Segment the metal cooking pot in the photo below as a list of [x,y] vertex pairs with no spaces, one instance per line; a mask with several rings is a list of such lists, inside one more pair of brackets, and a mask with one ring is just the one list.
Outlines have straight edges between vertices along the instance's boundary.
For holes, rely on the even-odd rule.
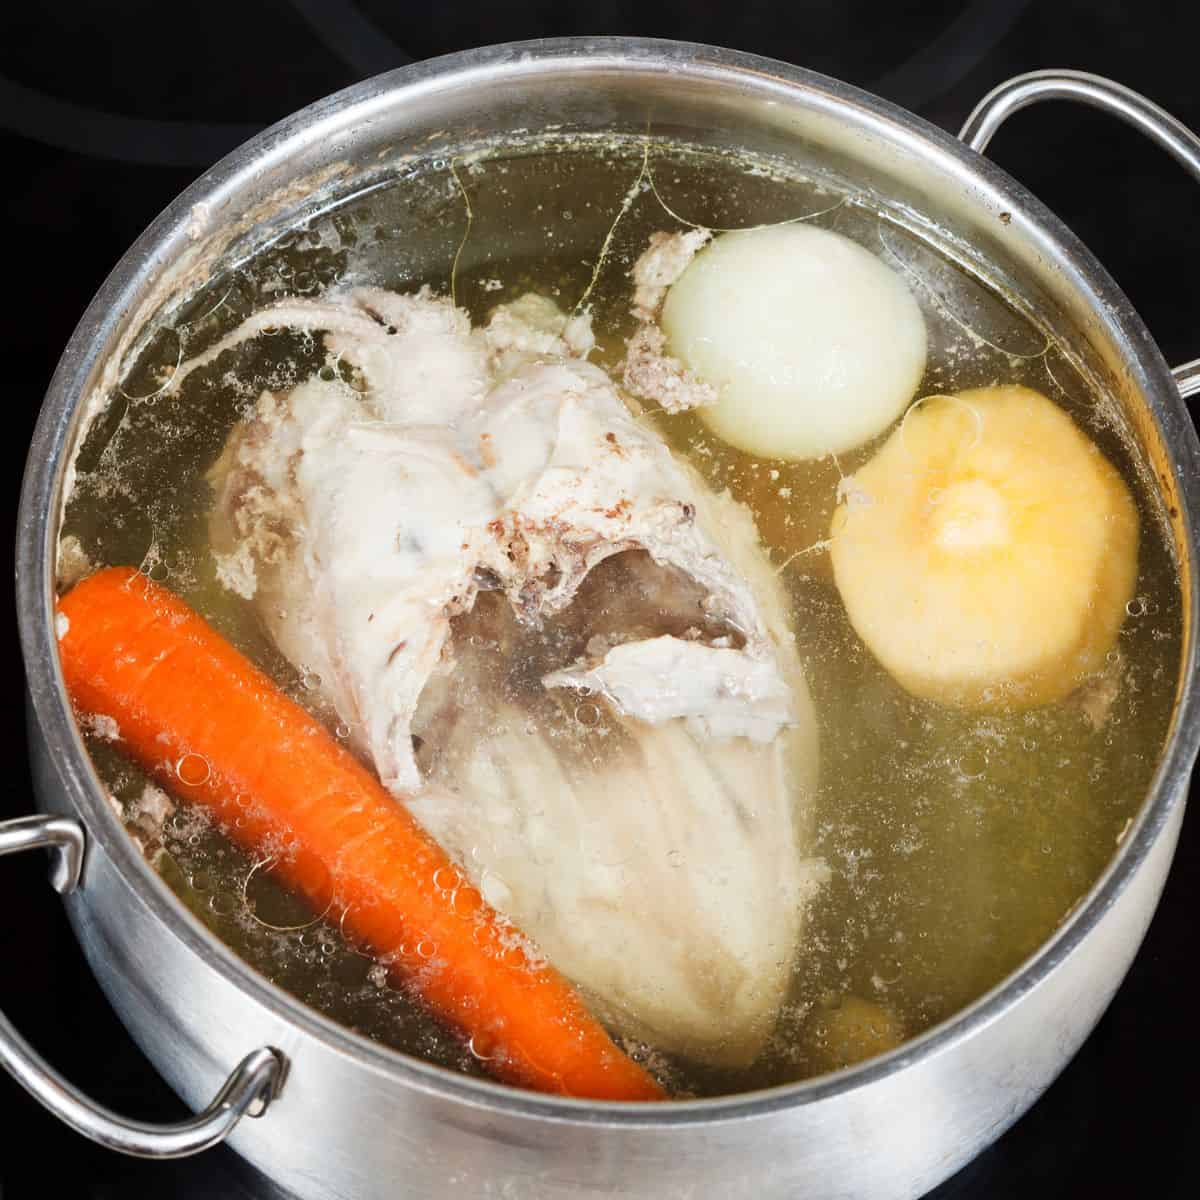
[[[517,44],[452,56],[385,74],[305,109],[231,154],[188,189],[129,250],[84,315],[53,378],[32,445],[21,504],[17,564],[20,627],[31,698],[29,731],[38,804],[47,813],[0,826],[0,852],[44,845],[58,850],[53,877],[90,964],[134,1039],[199,1116],[175,1127],[128,1122],[91,1104],[56,1075],[0,1016],[0,1061],[44,1104],[86,1135],[133,1155],[182,1156],[223,1139],[291,1193],[322,1200],[416,1196],[566,1197],[591,1192],[647,1197],[911,1197],[933,1187],[992,1141],[1033,1103],[1091,1031],[1133,958],[1158,899],[1178,836],[1190,771],[1200,738],[1196,684],[1197,520],[1200,515],[1200,447],[1180,396],[1200,389],[1200,361],[1171,372],[1136,313],[1095,259],[1049,211],[980,154],[1005,117],[1040,98],[1075,98],[1137,125],[1200,176],[1200,140],[1147,101],[1108,81],[1066,72],[1041,72],[1003,84],[980,103],[958,140],[884,101],[818,75],[764,59],[692,45],[621,38]],[[52,612],[54,547],[65,480],[80,427],[136,343],[137,330],[221,256],[237,255],[326,193],[351,190],[408,153],[433,154],[515,131],[642,132],[646,127],[677,140],[812,161],[929,231],[965,266],[1045,319],[1111,395],[1117,420],[1154,478],[1179,559],[1186,636],[1174,723],[1149,795],[1108,869],[1071,917],[1023,968],[957,1016],[881,1058],[831,1076],[750,1095],[647,1106],[588,1102],[537,1095],[454,1074],[361,1039],[266,982],[186,912],[138,852],[109,807],[78,735],[58,667]]]

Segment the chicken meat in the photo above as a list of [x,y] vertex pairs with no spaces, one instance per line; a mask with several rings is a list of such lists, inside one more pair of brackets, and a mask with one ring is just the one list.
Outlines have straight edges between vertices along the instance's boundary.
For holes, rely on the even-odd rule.
[[786,599],[745,507],[709,488],[586,357],[593,344],[589,323],[532,294],[496,310],[482,329],[445,298],[358,288],[267,307],[178,372],[172,386],[268,328],[288,326],[321,335],[333,367],[285,392],[263,392],[212,468],[211,538],[222,583],[254,603],[272,639],[350,729],[353,744],[494,906],[526,933],[620,1035],[716,1065],[744,1065],[761,1051],[789,989],[809,898],[823,871],[809,855],[817,764],[817,722],[789,625]]

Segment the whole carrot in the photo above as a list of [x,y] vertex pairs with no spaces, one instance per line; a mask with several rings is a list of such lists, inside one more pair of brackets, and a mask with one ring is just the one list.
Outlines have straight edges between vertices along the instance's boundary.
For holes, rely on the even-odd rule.
[[345,912],[341,927],[399,974],[440,1018],[461,1032],[499,1078],[535,1089],[597,1099],[650,1100],[664,1096],[656,1082],[616,1046],[563,977],[537,959],[529,944],[467,884],[444,852],[374,777],[314,719],[176,596],[129,568],[108,568],[81,582],[60,601],[60,657],[68,690],[78,710],[114,719],[121,747],[179,797],[207,808],[229,836],[250,851],[278,855],[277,873],[318,911]]

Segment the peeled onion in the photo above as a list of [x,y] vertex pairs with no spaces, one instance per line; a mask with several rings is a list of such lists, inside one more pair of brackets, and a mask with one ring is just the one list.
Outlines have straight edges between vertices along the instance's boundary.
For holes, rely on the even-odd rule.
[[922,698],[967,708],[1025,708],[1059,701],[1104,670],[1137,583],[1138,518],[1135,503],[1117,470],[1064,410],[1033,389],[1008,384],[924,399],[866,464],[850,476],[847,503],[837,509],[832,522],[829,559],[851,625],[880,662],[906,690]]
[[698,410],[714,432],[736,447],[757,455],[792,460],[816,458],[857,447],[888,428],[912,400],[924,371],[927,338],[919,307],[900,276],[862,246],[839,234],[800,224],[724,234],[699,253],[668,293],[661,320],[672,354],[696,375],[718,389],[719,400]]

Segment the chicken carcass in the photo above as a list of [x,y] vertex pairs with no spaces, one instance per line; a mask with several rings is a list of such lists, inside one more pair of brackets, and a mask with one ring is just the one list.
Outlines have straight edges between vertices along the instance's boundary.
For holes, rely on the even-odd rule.
[[786,993],[819,865],[805,858],[817,764],[816,723],[778,580],[761,549],[748,510],[708,488],[625,403],[607,373],[586,361],[591,328],[535,295],[501,307],[481,330],[446,299],[362,288],[268,307],[178,373],[172,384],[269,326],[320,331],[332,360],[353,368],[355,386],[328,370],[281,394],[266,392],[230,436],[211,477],[217,495],[209,525],[221,580],[255,604],[277,647],[318,686],[386,785],[453,857],[486,899],[528,934],[619,1034],[717,1065],[744,1064],[761,1051]]

